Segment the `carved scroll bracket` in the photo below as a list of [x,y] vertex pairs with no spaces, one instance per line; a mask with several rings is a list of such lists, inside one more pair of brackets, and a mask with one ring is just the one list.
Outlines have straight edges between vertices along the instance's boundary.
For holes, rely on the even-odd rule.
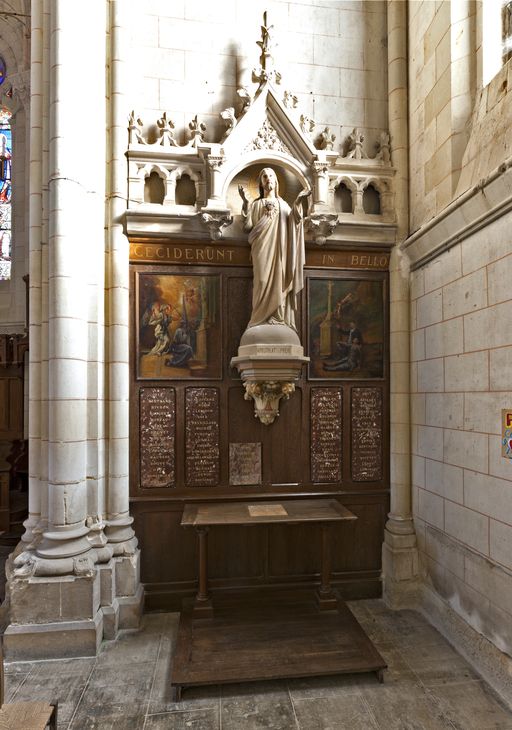
[[244,400],[253,400],[255,405],[254,416],[258,418],[264,425],[268,425],[274,422],[279,413],[279,403],[282,398],[289,399],[290,395],[295,391],[295,385],[293,382],[271,381],[263,382],[244,382],[245,391]]

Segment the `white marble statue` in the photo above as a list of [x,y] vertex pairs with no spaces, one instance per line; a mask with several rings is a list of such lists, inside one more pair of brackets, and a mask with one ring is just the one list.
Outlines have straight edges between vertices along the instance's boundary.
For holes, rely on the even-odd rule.
[[261,172],[259,178],[260,197],[250,204],[242,186],[238,187],[243,202],[242,215],[245,219],[244,230],[250,231],[248,240],[251,246],[251,255],[253,266],[253,288],[252,313],[248,328],[263,324],[284,324],[296,330],[295,313],[297,306],[297,296],[303,287],[303,268],[305,261],[305,252],[303,222],[303,200],[311,194],[311,190],[304,190],[300,192],[291,208],[278,194],[278,179],[272,168],[264,168]]

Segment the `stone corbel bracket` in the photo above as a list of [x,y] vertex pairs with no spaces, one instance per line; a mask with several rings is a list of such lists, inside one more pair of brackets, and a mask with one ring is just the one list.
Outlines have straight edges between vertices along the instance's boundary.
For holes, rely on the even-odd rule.
[[253,400],[255,407],[254,416],[260,420],[265,425],[269,425],[274,422],[279,413],[279,403],[282,398],[289,399],[290,395],[295,391],[295,385],[293,382],[271,381],[263,382],[244,382],[245,391],[244,400]]
[[223,229],[232,224],[233,218],[229,211],[210,212],[204,211],[199,214],[199,219],[203,225],[204,225],[209,229],[211,241],[217,241],[223,238]]
[[320,246],[324,245],[328,237],[332,236],[338,223],[338,214],[325,214],[311,214],[306,220],[306,228],[311,234],[316,244]]

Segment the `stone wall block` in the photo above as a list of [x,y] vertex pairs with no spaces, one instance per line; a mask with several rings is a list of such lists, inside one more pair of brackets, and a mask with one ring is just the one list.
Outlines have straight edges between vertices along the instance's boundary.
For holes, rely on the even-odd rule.
[[140,551],[137,551],[135,555],[131,556],[125,556],[114,559],[115,565],[115,588],[117,597],[128,596],[135,596],[140,581]]
[[417,365],[418,369],[418,392],[444,392],[444,365],[443,358],[438,358],[436,359],[420,361]]
[[496,520],[490,519],[490,554],[491,558],[509,569],[512,569],[512,527]]
[[446,319],[459,316],[487,306],[487,279],[485,269],[481,269],[469,275],[461,278],[444,287],[443,292],[443,314]]
[[465,552],[461,545],[455,541],[451,539],[444,533],[430,526],[426,526],[426,543],[425,548],[427,555],[438,563],[444,565],[449,572],[464,580],[464,576],[465,564],[464,560]]
[[486,434],[444,429],[444,460],[449,464],[463,467],[486,473],[488,465],[488,443]]
[[442,291],[439,289],[417,299],[417,326],[420,328],[442,321]]
[[454,538],[483,554],[488,554],[489,550],[489,519],[485,516],[467,508],[445,500],[445,531]]
[[[462,392],[483,391],[488,389],[489,381],[489,355],[486,350],[467,354],[461,354],[445,358],[445,390]],[[503,352],[500,350],[494,352]]]
[[463,394],[432,393],[426,393],[426,425],[458,429],[463,427],[464,419],[464,398]]
[[461,317],[430,326],[425,329],[425,353],[427,358],[435,358],[462,353],[464,349],[463,324],[463,319]]
[[103,608],[112,604],[115,598],[115,564],[114,560],[111,560],[107,563],[98,565],[97,568],[100,581],[100,606]]
[[425,485],[428,490],[436,493],[454,502],[463,504],[464,496],[463,468],[426,458],[425,476]]

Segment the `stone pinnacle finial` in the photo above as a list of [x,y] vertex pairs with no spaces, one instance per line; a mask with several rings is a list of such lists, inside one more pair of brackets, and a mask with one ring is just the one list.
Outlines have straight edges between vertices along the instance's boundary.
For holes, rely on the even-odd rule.
[[253,70],[253,76],[255,81],[259,81],[261,85],[270,80],[274,80],[278,85],[281,80],[281,74],[273,68],[273,63],[272,48],[277,45],[271,35],[274,26],[268,24],[268,12],[264,10],[263,17],[263,24],[261,27],[261,39],[257,43],[261,50],[260,61],[260,67]]

